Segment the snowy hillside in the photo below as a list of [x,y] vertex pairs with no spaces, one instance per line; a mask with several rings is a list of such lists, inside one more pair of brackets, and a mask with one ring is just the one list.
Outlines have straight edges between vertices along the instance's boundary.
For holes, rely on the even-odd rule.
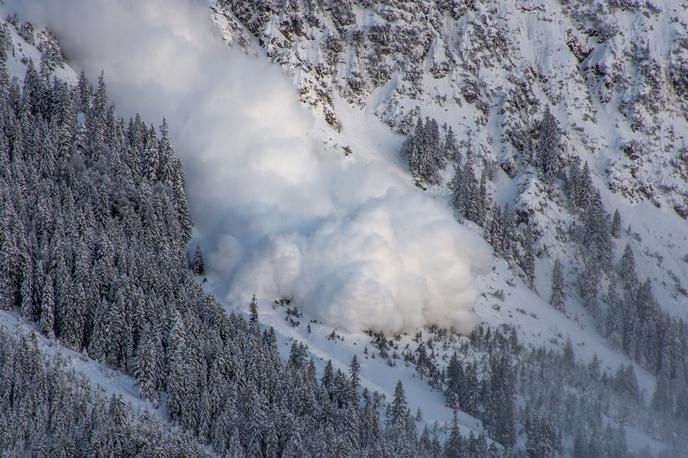
[[[557,151],[562,166],[587,163],[609,219],[617,209],[622,229],[613,243],[613,262],[618,263],[627,244],[633,249],[638,279],[648,278],[658,305],[676,318],[686,319],[688,311],[688,225],[685,220],[688,201],[688,117],[685,80],[688,9],[676,2],[415,2],[261,3],[260,8],[242,2],[218,1],[212,5],[215,21],[228,44],[280,64],[299,89],[300,98],[337,131],[325,137],[350,148],[354,160],[372,154],[392,166],[405,167],[400,144],[379,140],[386,136],[370,128],[376,118],[402,134],[413,134],[417,120],[428,116],[455,132],[460,157],[471,156],[478,169],[493,170],[488,186],[495,204],[513,207],[516,238],[524,237],[526,226],[534,233],[535,272],[532,290],[518,256],[492,260],[493,272],[479,275],[474,283],[482,294],[472,308],[481,321],[494,325],[505,323],[516,326],[523,341],[535,345],[562,345],[568,336],[575,343],[576,356],[589,362],[595,354],[612,370],[628,360],[600,324],[610,314],[607,291],[615,275],[605,275],[594,308],[581,296],[580,283],[585,273],[584,242],[578,241],[579,216],[566,204],[570,175],[562,174],[552,187],[538,172],[539,138],[545,110],[549,106],[560,134]],[[553,264],[558,257],[562,262],[567,300],[563,314],[549,306]],[[636,365],[636,372],[649,400],[655,388],[655,375]],[[452,190],[431,184],[427,192],[440,201],[450,203]],[[447,185],[453,172],[450,162],[441,181]],[[467,223],[480,234],[484,230]]]
[[[228,42],[278,62],[292,75],[304,102],[313,105],[325,120],[343,129],[338,143],[344,145],[364,136],[359,130],[373,114],[401,132],[412,132],[417,117],[430,116],[452,128],[461,143],[461,152],[500,165],[491,185],[497,203],[518,208],[519,223],[527,220],[538,237],[536,288],[547,299],[553,258],[562,257],[566,273],[572,275],[579,261],[570,241],[573,218],[557,192],[546,192],[537,176],[532,173],[539,124],[546,106],[550,106],[562,134],[560,149],[563,165],[575,157],[590,164],[594,186],[600,189],[607,212],[619,209],[622,227],[632,229],[615,242],[617,259],[630,241],[637,259],[639,278],[650,277],[660,305],[681,318],[688,312],[686,247],[688,228],[683,217],[687,198],[686,157],[687,122],[685,80],[686,8],[678,5],[643,2],[525,2],[445,2],[424,4],[344,2],[338,5],[293,2],[288,5],[266,2],[258,9],[242,2],[221,1],[214,5],[215,18]],[[381,141],[371,148],[394,164],[399,145],[383,145]],[[444,201],[441,188],[434,193]]]
[[[649,276],[662,290],[661,306],[685,317],[687,272],[682,247],[686,242],[685,217],[688,204],[686,64],[686,8],[673,2],[496,2],[430,2],[426,4],[398,2],[343,2],[336,4],[264,2],[259,9],[243,2],[220,1],[214,6],[215,18],[226,40],[256,53],[261,51],[288,71],[305,101],[346,134],[356,135],[342,117],[340,105],[347,103],[371,113],[403,133],[411,133],[418,117],[430,116],[451,127],[462,144],[462,152],[497,163],[501,169],[493,185],[496,201],[527,211],[538,236],[538,252],[552,258],[567,253],[561,235],[571,224],[557,199],[543,195],[538,182],[528,173],[536,147],[538,126],[547,105],[551,108],[562,133],[561,154],[564,165],[574,156],[590,164],[595,185],[601,189],[607,211],[620,210],[624,228],[629,224],[642,240],[635,254],[644,257],[642,276]],[[642,220],[661,218],[662,223],[646,230]]]
[[[671,1],[598,0],[458,1],[212,1],[207,5],[182,0],[129,4],[81,1],[67,7],[51,0],[29,5],[9,0],[9,50],[9,76],[22,81],[34,63],[42,62],[40,78],[77,84],[74,100],[93,99],[93,108],[75,108],[74,148],[88,149],[86,166],[105,175],[92,208],[112,208],[95,238],[79,242],[92,247],[94,267],[112,262],[87,301],[92,314],[105,316],[99,335],[73,339],[59,316],[46,323],[46,292],[26,295],[22,275],[3,267],[22,302],[3,304],[0,321],[11,328],[41,330],[40,347],[45,354],[63,353],[73,369],[138,409],[149,409],[164,425],[177,424],[211,452],[298,456],[307,454],[429,456],[677,456],[688,439],[688,62],[688,6]],[[89,118],[104,101],[70,67],[95,77],[103,69],[115,110],[107,114],[109,153],[99,163],[98,123]],[[45,239],[35,267],[50,277],[59,244]],[[41,111],[27,82],[17,99]],[[155,377],[138,368],[143,357],[165,373]],[[182,259],[185,242],[195,275],[195,283]],[[123,179],[131,198],[108,188]],[[220,301],[226,313],[221,319],[214,301],[201,287]],[[166,119],[158,132],[142,123],[148,122]],[[229,401],[220,406],[210,400],[219,393]],[[126,128],[115,116],[135,117]],[[38,301],[27,314],[26,296]],[[40,234],[41,222],[23,228]],[[194,225],[190,231],[184,189]],[[117,254],[101,258],[102,245]],[[11,185],[22,185],[13,167]],[[248,306],[255,293],[258,309]],[[13,245],[0,238],[3,251]]]

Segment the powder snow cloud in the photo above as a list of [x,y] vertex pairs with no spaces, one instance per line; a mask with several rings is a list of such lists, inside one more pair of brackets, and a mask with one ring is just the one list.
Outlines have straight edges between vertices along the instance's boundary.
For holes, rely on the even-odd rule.
[[477,295],[472,286],[473,275],[482,269],[489,254],[479,237],[457,224],[448,208],[413,187],[404,176],[370,161],[344,160],[342,154],[331,154],[312,138],[314,116],[299,103],[295,89],[278,67],[231,49],[222,41],[210,18],[208,4],[189,0],[11,0],[7,8],[54,31],[72,64],[93,76],[104,70],[111,95],[122,115],[142,114],[149,122],[167,118],[175,148],[184,163],[197,242],[203,246],[211,271],[226,287],[220,292],[227,303],[244,305],[252,293],[264,298],[290,297],[312,317],[350,331],[372,329],[390,332],[408,331],[431,324],[467,330],[475,323],[471,307]]

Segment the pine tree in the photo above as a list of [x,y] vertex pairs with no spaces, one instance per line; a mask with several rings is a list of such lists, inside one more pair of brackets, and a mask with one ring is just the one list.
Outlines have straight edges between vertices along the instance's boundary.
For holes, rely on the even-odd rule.
[[409,412],[408,405],[403,385],[401,381],[398,381],[395,388],[393,400],[388,409],[387,416],[388,421],[394,426],[405,425]]
[[54,331],[55,311],[54,283],[52,275],[49,273],[46,278],[43,287],[41,298],[40,328],[42,333],[46,335],[49,339],[55,337]]
[[30,111],[32,115],[37,116],[45,114],[45,104],[47,100],[44,93],[45,89],[43,81],[38,71],[36,71],[34,63],[31,59],[29,59],[23,85],[22,97],[24,102]]
[[170,354],[168,367],[169,377],[167,384],[168,399],[167,403],[167,407],[170,417],[176,420],[180,420],[184,416],[190,414],[187,410],[187,400],[190,390],[189,384],[190,380],[190,375],[187,362],[189,357],[185,327],[182,319],[177,312],[172,319],[172,327],[170,331],[169,344],[169,352]]
[[145,176],[149,181],[154,182],[158,180],[159,163],[160,163],[158,143],[157,135],[153,126],[151,126],[147,132],[142,160]]
[[288,440],[284,447],[284,451],[282,456],[289,458],[295,458],[307,455],[303,442],[302,438],[299,432],[298,428],[293,428],[294,432],[290,435]]
[[258,305],[256,299],[255,294],[254,294],[249,305],[250,318],[250,322],[252,326],[256,329],[257,329],[258,325]]
[[577,281],[578,291],[582,299],[585,306],[594,308],[596,305],[597,296],[599,289],[600,278],[599,276],[600,272],[599,267],[593,260],[584,264],[583,270],[578,274]]
[[564,280],[560,261],[557,257],[554,264],[552,274],[552,282],[550,300],[550,305],[555,309],[563,312],[565,309],[565,299],[566,301]]
[[481,211],[479,208],[479,192],[478,183],[475,176],[473,165],[473,161],[469,158],[462,170],[463,175],[461,180],[463,196],[463,205],[462,203],[463,216],[470,220],[475,222],[479,219],[478,215]]
[[600,365],[601,367],[600,361],[596,353],[595,353],[592,360],[588,366],[591,378],[596,381],[599,379],[600,373]]
[[678,417],[683,420],[688,419],[688,387],[684,385],[678,389],[676,400],[675,412]]
[[618,275],[627,291],[634,291],[638,288],[639,284],[636,272],[634,255],[632,249],[628,243],[624,248],[624,252],[621,258],[618,268]]
[[330,400],[333,398],[334,388],[334,373],[331,360],[328,360],[322,374],[321,383],[322,387],[328,395]]
[[608,217],[604,209],[599,192],[595,191],[588,201],[588,204],[584,211],[583,232],[584,253],[586,257],[586,263],[596,263],[602,271],[606,272],[611,268],[612,252],[612,243]]
[[158,152],[158,169],[156,174],[159,181],[171,187],[175,178],[175,162],[174,153],[169,138],[169,130],[166,119],[163,118],[162,124],[159,129]]
[[502,238],[502,234],[504,230],[503,225],[504,224],[501,207],[495,205],[492,210],[490,215],[489,222],[485,227],[484,234],[485,238],[497,254],[503,253],[503,248],[501,242]]
[[526,453],[529,458],[546,458],[556,456],[559,448],[558,437],[553,427],[544,419],[539,416],[532,418],[528,418],[526,429],[527,440],[526,443]]
[[181,228],[181,235],[182,239],[186,244],[191,239],[192,223],[185,190],[185,179],[182,170],[182,163],[177,159],[173,157],[173,173],[172,186],[174,204],[178,214],[178,218]]
[[579,192],[577,197],[578,207],[582,208],[586,208],[594,190],[594,188],[588,162],[586,161],[584,164],[583,169],[580,175]]
[[510,353],[503,348],[498,356],[492,356],[490,360],[490,377],[488,386],[484,420],[493,438],[506,447],[512,446],[516,440],[514,386],[515,382]]
[[461,396],[466,392],[462,388],[464,381],[463,367],[456,353],[453,353],[447,366],[447,380],[445,394],[448,406],[455,409],[464,408],[465,396]]
[[[425,129],[428,136],[428,147],[433,165],[434,165],[435,174],[445,166],[445,158],[442,149],[439,128],[437,121],[433,118],[432,119],[426,118]],[[438,175],[436,179],[439,179]]]
[[3,22],[0,26],[0,67],[6,70],[7,57],[7,53],[9,49],[12,44],[11,39],[11,35],[7,23]]
[[461,384],[459,392],[459,400],[462,405],[462,409],[468,413],[474,416],[478,415],[479,410],[480,384],[478,377],[478,368],[476,363],[471,364],[467,364],[464,372],[465,376],[464,382]]
[[574,155],[570,164],[569,169],[568,189],[571,206],[574,210],[582,209],[586,208],[594,188],[588,163],[586,162],[581,171],[580,164],[580,159]]
[[616,285],[614,281],[609,287],[608,293],[605,297],[605,301],[608,306],[607,315],[605,323],[605,335],[609,338],[610,342],[618,348],[621,348],[624,338],[626,317],[625,316],[624,305],[621,299],[616,292]]
[[28,267],[23,276],[20,289],[21,301],[21,314],[23,318],[29,321],[34,321],[36,312],[33,299],[34,282],[33,281],[33,269]]
[[448,126],[445,135],[443,146],[442,144],[445,159],[453,163],[459,164],[461,159],[455,135],[451,126]]
[[195,274],[201,276],[205,275],[205,267],[202,254],[199,246],[196,246],[192,263],[192,269]]
[[460,220],[464,217],[466,212],[465,208],[466,192],[464,187],[463,170],[460,164],[456,163],[454,174],[450,184],[450,188],[452,191],[451,204]]
[[85,72],[81,70],[79,77],[77,85],[79,100],[78,108],[81,113],[87,113],[90,109],[90,105],[92,94],[92,87]]
[[349,371],[349,388],[350,386],[348,397],[351,404],[358,407],[358,390],[360,383],[360,365],[355,354],[352,359]]
[[4,209],[0,207],[0,289],[3,293],[0,297],[0,308],[10,310],[17,306],[21,288],[21,277],[23,258],[21,247],[23,244],[20,239],[23,229],[19,222],[19,218],[11,201],[7,201],[4,205]]
[[538,164],[542,172],[546,182],[550,183],[558,176],[560,167],[559,148],[559,131],[556,119],[551,113],[549,106],[547,106],[540,127],[539,150],[538,148],[539,156]]
[[562,356],[562,361],[566,367],[571,368],[575,367],[575,355],[573,350],[573,346],[570,338],[567,338],[564,348]]
[[448,437],[445,446],[444,455],[448,458],[458,458],[463,456],[463,445],[461,436],[458,425],[458,419],[457,410],[454,408],[453,413],[452,422]]
[[618,209],[616,209],[613,215],[611,230],[611,236],[618,239],[620,237],[621,229],[621,218]]
[[523,253],[520,259],[520,264],[526,277],[527,284],[531,289],[534,287],[535,269],[534,242],[534,237],[529,223],[527,225],[524,233],[523,244]]
[[659,373],[652,400],[652,406],[656,411],[671,413],[674,403],[672,400],[672,387],[669,370],[665,367]]
[[484,170],[481,174],[479,184],[477,199],[477,205],[476,218],[475,222],[480,226],[483,227],[485,224],[486,213],[491,206],[490,200],[491,200],[487,190],[487,175]]
[[144,337],[142,342],[138,349],[136,357],[135,377],[142,397],[151,401],[156,405],[158,401],[158,391],[157,380],[159,372],[161,369],[159,362],[157,334],[148,327],[144,328]]

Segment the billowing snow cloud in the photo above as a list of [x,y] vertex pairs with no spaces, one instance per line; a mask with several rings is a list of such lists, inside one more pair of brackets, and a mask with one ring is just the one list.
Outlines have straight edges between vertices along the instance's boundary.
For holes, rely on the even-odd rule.
[[213,276],[224,280],[226,302],[243,304],[252,293],[264,298],[291,297],[313,317],[350,331],[372,329],[396,333],[432,324],[466,330],[475,323],[471,307],[476,295],[471,285],[473,274],[489,256],[480,239],[457,224],[446,207],[415,189],[401,173],[378,161],[346,160],[311,139],[313,116],[299,104],[295,89],[277,67],[228,48],[211,23],[206,3],[187,0],[11,0],[8,6],[22,17],[48,26],[59,38],[70,61],[93,76],[105,69],[110,92],[120,112],[127,116],[139,112],[150,121],[167,117],[177,152],[184,162],[197,240],[203,246]]

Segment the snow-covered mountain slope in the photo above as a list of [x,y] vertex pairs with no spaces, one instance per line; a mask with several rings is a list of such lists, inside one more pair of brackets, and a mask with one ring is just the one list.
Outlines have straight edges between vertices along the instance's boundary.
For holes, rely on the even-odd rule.
[[[293,340],[305,342],[322,367],[331,359],[336,368],[347,369],[354,354],[362,361],[361,384],[392,397],[397,380],[404,380],[411,408],[421,407],[425,423],[451,423],[451,400],[421,377],[420,347],[434,345],[430,359],[445,375],[453,352],[460,352],[467,338],[427,329],[429,325],[459,328],[481,322],[494,329],[503,324],[513,326],[522,345],[566,350],[569,339],[580,365],[598,361],[610,376],[590,376],[600,391],[614,384],[620,369],[631,363],[642,394],[634,399],[630,423],[622,407],[606,407],[600,426],[624,430],[633,452],[648,446],[656,453],[670,442],[653,418],[638,415],[638,405],[649,405],[657,386],[658,368],[607,338],[604,323],[612,300],[605,295],[617,274],[604,272],[598,303],[585,305],[579,290],[586,240],[580,241],[581,214],[569,205],[567,173],[548,184],[537,169],[538,137],[547,105],[562,131],[558,149],[564,170],[577,159],[588,164],[607,213],[618,209],[623,230],[614,237],[612,254],[616,265],[627,243],[633,247],[638,279],[650,278],[657,303],[673,317],[688,318],[688,252],[686,159],[685,7],[668,2],[451,2],[218,2],[212,4],[213,17],[226,42],[254,56],[248,61],[218,50],[216,42],[196,33],[175,14],[162,15],[181,51],[173,57],[160,51],[154,70],[143,65],[148,47],[121,43],[133,66],[107,60],[111,53],[99,54],[97,46],[72,46],[81,65],[112,70],[117,101],[130,110],[144,96],[149,114],[170,116],[190,178],[192,210],[202,208],[195,241],[205,250],[210,271],[207,286],[232,311],[246,309],[246,296],[258,292],[261,322],[275,327],[284,357]],[[457,133],[459,153],[494,171],[487,185],[493,203],[514,208],[515,255],[490,256],[482,237],[487,229],[467,220],[454,222],[447,183],[455,163],[441,171],[442,182],[417,189],[399,150],[418,119],[428,115]],[[487,432],[495,437],[485,406],[468,415],[466,406],[458,405],[462,432]],[[563,312],[549,306],[554,259],[563,262],[567,300]],[[519,260],[528,227],[536,234],[533,286]],[[516,446],[523,450],[530,416],[524,395],[519,395]],[[177,58],[189,68],[204,68],[213,59],[227,59],[207,72],[170,73]],[[481,360],[481,368],[492,368],[491,350],[469,350],[462,356]],[[297,86],[298,94],[288,89],[268,61],[279,63]],[[387,331],[394,354],[380,357],[380,336],[365,331]],[[315,111],[314,119],[293,107],[298,96]],[[246,70],[255,85],[242,81],[232,63]],[[73,43],[84,38],[72,29],[61,31]],[[440,287],[423,288],[422,281],[440,278]],[[563,439],[567,453],[574,449],[571,431]],[[141,9],[142,25],[158,11]],[[527,365],[529,356],[514,355],[514,361]],[[272,301],[291,298],[290,309]],[[487,369],[482,380],[484,391],[490,387]],[[571,392],[585,395],[585,388],[565,387]],[[159,93],[150,82],[163,83]]]
[[37,327],[22,320],[18,315],[2,310],[0,314],[0,326],[7,330],[23,335],[30,335],[34,333],[38,336],[38,345],[41,352],[53,359],[59,359],[62,367],[80,373],[95,386],[109,396],[117,395],[137,412],[147,412],[154,415],[159,419],[166,421],[166,417],[162,409],[157,408],[150,402],[140,397],[136,383],[133,378],[110,368],[82,354],[61,345],[57,342],[50,340],[39,334]]
[[[488,269],[473,278],[474,285],[481,294],[472,305],[472,311],[479,321],[494,328],[506,324],[515,328],[522,343],[528,346],[562,349],[569,338],[574,346],[576,358],[587,364],[595,357],[599,359],[602,369],[614,374],[624,364],[633,364],[640,388],[649,403],[655,389],[656,377],[611,346],[600,333],[595,319],[577,299],[571,297],[567,303],[567,312],[563,314],[549,306],[550,272],[546,266],[547,259],[539,261],[535,288],[543,294],[530,290],[521,277],[519,269],[496,257],[490,256]],[[291,307],[274,303],[275,297],[264,296],[259,299],[261,322],[276,329],[282,354],[287,357],[293,341],[305,343],[321,369],[331,360],[335,368],[346,369],[355,355],[361,363],[361,383],[368,388],[384,394],[391,400],[397,380],[402,380],[407,391],[412,413],[421,408],[424,424],[432,425],[436,421],[445,428],[451,423],[452,408],[448,406],[444,394],[430,387],[418,374],[414,363],[401,358],[402,348],[415,352],[419,345],[414,332],[399,333],[396,343],[399,349],[397,357],[370,356],[378,351],[373,343],[375,339],[365,332],[355,332],[315,315],[295,299],[291,304],[293,314],[287,311]],[[376,117],[373,111],[349,106],[346,101],[339,99],[335,105],[340,118],[349,127],[339,132],[333,131],[324,120],[317,120],[309,133],[327,154],[342,154],[343,160],[362,162],[403,175],[408,182],[413,184],[398,153],[402,139]],[[213,271],[211,262],[207,288],[225,303],[229,312],[246,312],[246,302],[237,300],[227,295],[227,278],[224,271]],[[628,426],[627,437],[634,437],[629,447],[636,452],[648,446],[656,452],[664,448],[662,443],[651,438],[649,434]],[[486,432],[480,421],[462,410],[458,417],[463,434]],[[445,344],[444,351],[438,351],[433,360],[441,367],[446,367],[452,352],[459,348],[461,340]],[[448,198],[445,190],[432,189],[432,199],[445,203]],[[351,156],[344,156],[343,145],[350,148]],[[474,231],[481,233],[475,225],[467,223]]]
[[[516,326],[522,341],[536,345],[562,345],[568,336],[575,344],[576,356],[588,361],[596,355],[612,370],[629,360],[601,334],[608,303],[600,296],[601,314],[585,306],[577,290],[582,266],[581,244],[576,241],[575,229],[581,218],[567,207],[565,182],[549,189],[536,171],[538,133],[546,106],[550,108],[561,132],[560,151],[563,166],[575,160],[589,164],[593,182],[608,213],[618,210],[623,230],[614,243],[614,263],[618,263],[627,244],[633,248],[639,280],[650,279],[659,306],[676,318],[688,318],[688,155],[688,119],[686,83],[687,6],[679,2],[619,1],[395,2],[262,2],[258,4],[222,0],[212,3],[213,17],[228,44],[280,64],[299,90],[300,99],[338,132],[324,136],[362,156],[376,155],[380,161],[404,168],[399,145],[377,142],[368,127],[376,117],[398,133],[410,134],[419,118],[430,117],[452,128],[460,143],[460,153],[499,167],[488,186],[496,203],[516,208],[517,231],[529,225],[537,237],[534,289],[526,287],[519,266],[494,258],[492,272],[478,276],[475,282],[481,294],[473,308],[479,319],[492,325],[507,323]],[[568,297],[564,314],[549,307],[552,267],[556,258],[562,261]],[[655,388],[655,376],[636,364],[636,373],[649,401]],[[425,191],[440,201],[449,202],[451,193],[441,184]]]
[[[334,5],[309,2],[261,2],[260,7],[243,2],[221,1],[213,5],[214,17],[228,42],[279,63],[292,76],[303,101],[313,106],[326,121],[342,130],[342,145],[362,135],[358,130],[372,114],[401,132],[410,132],[418,117],[429,116],[449,125],[473,155],[502,165],[492,185],[496,202],[516,207],[538,235],[536,289],[546,299],[549,292],[549,272],[555,257],[563,258],[568,281],[573,285],[578,255],[569,235],[574,218],[557,195],[549,196],[529,169],[534,154],[538,124],[545,106],[550,106],[563,134],[561,146],[565,163],[575,156],[590,164],[595,185],[601,190],[606,210],[620,212],[623,228],[631,227],[616,243],[617,260],[627,242],[636,253],[639,277],[652,279],[653,289],[661,306],[679,317],[688,317],[688,226],[683,218],[688,197],[686,136],[688,132],[685,81],[687,8],[674,2],[426,2],[338,2]],[[381,147],[377,153],[395,162],[394,150]],[[573,300],[571,313],[585,319]],[[443,190],[433,190],[443,200]]]
[[[609,178],[610,186],[623,189],[629,199],[643,198],[680,207],[685,204],[686,99],[685,78],[686,7],[675,2],[539,1],[521,2],[339,2],[335,5],[306,2],[262,2],[260,8],[243,2],[221,1],[213,8],[226,39],[254,51],[259,44],[270,59],[286,68],[301,91],[302,100],[323,111],[326,120],[334,111],[334,94],[340,95],[355,106],[371,108],[383,121],[404,132],[410,132],[417,116],[431,115],[453,126],[461,139],[469,133],[476,151],[487,151],[501,162],[528,152],[528,133],[547,103],[552,106],[565,132],[570,153],[612,157],[616,162],[601,164],[622,175]],[[661,182],[652,181],[661,170]]]
[[2,24],[7,24],[11,46],[8,50],[8,62],[7,62],[9,77],[23,80],[30,59],[36,65],[42,62],[46,62],[46,70],[53,76],[61,80],[76,84],[77,76],[74,71],[66,62],[56,38],[46,29],[36,29],[30,22],[22,22],[14,15],[2,20]]
[[[688,206],[688,116],[685,74],[688,12],[677,2],[539,1],[521,2],[295,2],[260,2],[260,7],[246,2],[219,1],[212,8],[226,40],[280,64],[292,76],[304,102],[314,107],[329,122],[346,132],[354,129],[341,119],[337,99],[368,111],[401,132],[410,133],[418,117],[430,116],[447,123],[475,156],[500,163],[504,172],[495,184],[497,200],[527,211],[540,238],[537,248],[551,257],[568,254],[560,239],[570,223],[557,204],[543,194],[526,170],[534,151],[537,126],[545,107],[550,106],[563,133],[562,146],[564,161],[574,156],[590,163],[596,185],[601,188],[608,212],[619,208],[625,228],[629,223],[642,240],[636,254],[644,257],[642,271],[662,288],[661,305],[684,318],[688,312],[686,289],[685,217]],[[647,230],[642,220],[662,220],[655,228]]]

